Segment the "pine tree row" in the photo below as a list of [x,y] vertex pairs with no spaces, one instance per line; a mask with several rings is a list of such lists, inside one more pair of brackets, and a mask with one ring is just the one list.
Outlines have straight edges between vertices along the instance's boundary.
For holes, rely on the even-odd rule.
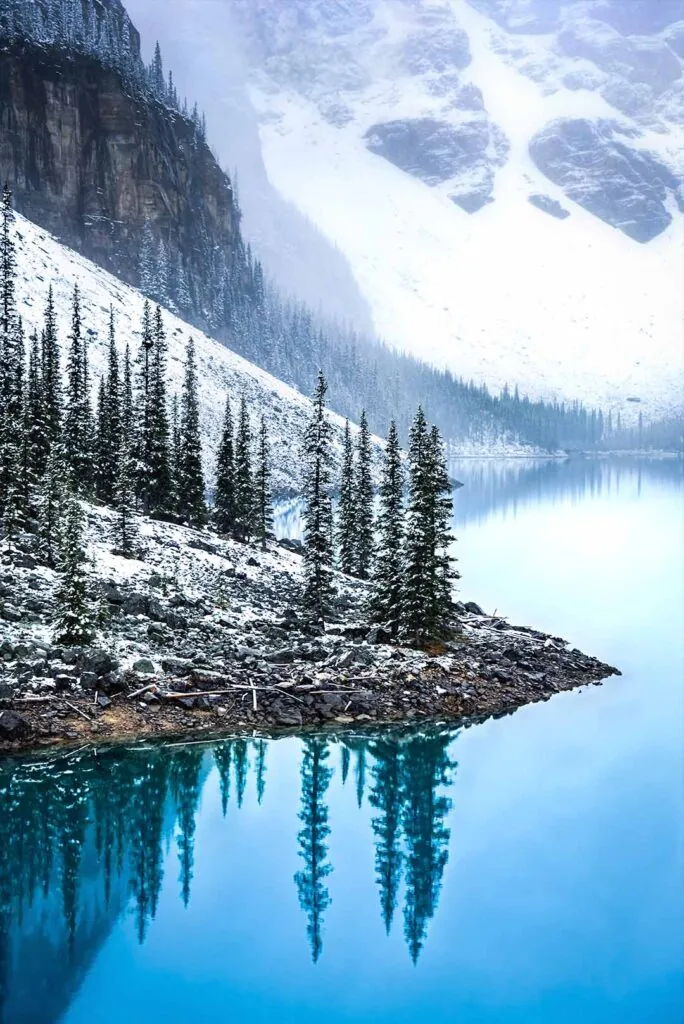
[[446,636],[452,608],[451,586],[458,577],[449,551],[453,540],[450,530],[452,511],[451,489],[441,437],[437,427],[429,427],[422,409],[418,409],[411,428],[408,455],[408,494],[405,498],[406,475],[396,424],[390,423],[375,516],[372,477],[372,447],[366,416],[362,414],[357,444],[353,444],[349,422],[345,426],[337,530],[334,526],[332,491],[334,468],[331,426],[324,407],[328,387],[323,374],[319,373],[313,413],[304,438],[304,603],[313,614],[322,619],[329,615],[334,597],[333,573],[336,553],[339,570],[370,582],[369,610],[373,622],[384,625],[393,636],[420,645]]
[[[59,639],[72,643],[85,642],[92,633],[83,566],[83,510],[79,499],[98,501],[114,508],[113,551],[129,558],[139,551],[136,513],[202,527],[210,521],[202,464],[197,368],[193,340],[188,340],[182,394],[169,405],[166,375],[167,346],[162,311],[145,302],[138,351],[133,360],[127,343],[122,361],[117,350],[114,316],[110,314],[106,370],[98,383],[96,413],[92,410],[88,344],[78,287],[74,288],[64,379],[61,372],[53,293],[50,287],[40,338],[35,331],[29,339],[27,360],[23,325],[17,310],[15,290],[16,269],[11,192],[5,187],[0,210],[0,532],[9,551],[23,532],[38,533],[39,551],[46,564],[64,574],[57,598]],[[262,416],[254,449],[248,406],[243,398],[235,438],[229,402],[219,455],[213,520],[217,529],[242,541],[257,539],[264,547],[273,528],[267,424]]]

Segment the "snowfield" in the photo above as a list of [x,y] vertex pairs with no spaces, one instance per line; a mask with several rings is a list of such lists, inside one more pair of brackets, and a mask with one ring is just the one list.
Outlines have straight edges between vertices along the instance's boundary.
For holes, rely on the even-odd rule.
[[[168,374],[169,398],[181,392],[186,344],[190,337],[194,338],[200,390],[201,420],[206,480],[211,485],[227,395],[231,398],[234,413],[242,395],[246,397],[256,429],[258,415],[265,414],[269,430],[274,493],[286,494],[298,489],[301,439],[311,408],[311,400],[165,310],[164,317],[168,343]],[[105,370],[110,306],[114,309],[118,348],[122,356],[128,341],[133,361],[138,351],[144,298],[139,292],[58,242],[49,234],[21,216],[16,216],[18,306],[27,338],[34,329],[41,333],[48,286],[52,284],[64,370],[74,285],[78,284],[81,294],[82,322],[89,341],[89,357],[94,399],[99,378]],[[337,450],[341,452],[343,418],[331,413]],[[379,454],[380,439],[375,439],[375,451]]]
[[[259,0],[252,21],[268,24],[268,52],[252,55],[251,96],[259,115],[263,155],[270,181],[283,197],[297,206],[348,259],[359,286],[371,308],[377,333],[395,346],[496,389],[507,383],[534,397],[580,399],[633,420],[639,408],[648,419],[681,407],[684,396],[682,253],[682,215],[671,201],[671,226],[647,244],[638,243],[571,200],[536,167],[528,152],[530,139],[554,118],[608,118],[635,129],[597,90],[565,86],[567,69],[584,70],[586,62],[554,58],[548,36],[510,36],[463,0],[412,4],[402,0],[376,0],[359,6],[314,0],[306,27],[279,18],[274,0]],[[371,126],[403,119],[433,118],[460,127],[471,117],[453,102],[455,87],[478,86],[488,118],[504,133],[510,147],[503,163],[490,153],[494,181],[491,201],[471,215],[453,202],[454,180],[430,185],[368,149],[363,137]],[[424,21],[430,12],[467,35],[472,61],[450,77],[436,73],[435,39],[425,36]],[[672,166],[681,161],[682,131],[664,122],[630,140],[630,146],[651,150]],[[425,45],[424,66],[403,71],[398,54],[413,38]],[[528,197],[536,192],[559,202],[570,215],[561,221],[532,205]]]

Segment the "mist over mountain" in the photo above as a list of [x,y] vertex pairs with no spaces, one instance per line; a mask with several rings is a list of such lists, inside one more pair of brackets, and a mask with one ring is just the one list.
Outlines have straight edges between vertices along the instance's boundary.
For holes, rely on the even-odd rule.
[[[684,93],[681,6],[674,0],[624,3],[617,0],[261,0],[169,0],[159,18],[160,0],[134,0],[128,5],[136,23],[154,29],[207,109],[211,140],[225,166],[237,166],[246,228],[259,242],[267,266],[286,261],[285,284],[297,290],[315,263],[307,291],[337,315],[342,305],[356,323],[369,308],[376,332],[391,344],[495,389],[513,382],[531,396],[585,400],[628,416],[664,414],[681,404],[681,337],[682,149],[679,129]],[[327,251],[311,225],[329,242]]]

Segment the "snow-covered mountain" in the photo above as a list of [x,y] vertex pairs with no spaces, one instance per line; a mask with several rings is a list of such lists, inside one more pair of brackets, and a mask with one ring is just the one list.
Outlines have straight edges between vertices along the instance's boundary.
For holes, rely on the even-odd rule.
[[[226,396],[230,396],[234,408],[244,394],[255,421],[262,413],[266,416],[272,447],[273,486],[276,493],[286,494],[299,488],[301,439],[311,408],[309,399],[165,310],[164,319],[168,342],[168,371],[169,391],[180,394],[187,341],[191,336],[195,342],[200,390],[201,420],[207,482],[213,480],[215,455],[219,443]],[[74,285],[80,288],[83,327],[89,339],[89,358],[94,392],[105,368],[110,305],[114,309],[119,350],[122,355],[128,341],[133,359],[138,351],[144,296],[78,254],[57,242],[52,236],[21,216],[17,216],[17,299],[26,334],[41,330],[48,287],[52,284],[64,367]],[[331,412],[337,448],[341,451],[343,420]]]
[[[235,74],[222,71],[220,33],[231,32],[230,52],[240,51],[249,94],[258,115],[262,155],[271,185],[302,212],[347,259],[369,306],[377,332],[394,345],[495,388],[508,382],[535,396],[579,398],[625,413],[641,408],[647,417],[677,407],[682,401],[682,114],[684,110],[684,28],[680,0],[229,0],[223,3],[169,0],[167,22],[182,16],[193,23],[183,42],[211,72],[217,97]],[[208,103],[210,133],[230,140],[230,110]],[[220,38],[208,46],[213,25]],[[134,18],[144,0],[133,0]]]

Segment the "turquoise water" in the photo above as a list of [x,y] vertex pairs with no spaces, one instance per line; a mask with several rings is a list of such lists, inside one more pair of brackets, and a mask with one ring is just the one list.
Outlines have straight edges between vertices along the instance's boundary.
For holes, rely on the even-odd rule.
[[257,739],[215,745],[77,753],[48,762],[31,759],[0,764],[0,1021],[4,1024],[221,1021],[432,1022],[531,1024],[679,1023],[684,1016],[683,698],[684,545],[682,463],[618,461],[545,464],[463,462],[452,469],[465,486],[458,491],[456,523],[463,595],[520,622],[546,628],[622,668],[624,676],[465,730],[425,730],[262,743]]

